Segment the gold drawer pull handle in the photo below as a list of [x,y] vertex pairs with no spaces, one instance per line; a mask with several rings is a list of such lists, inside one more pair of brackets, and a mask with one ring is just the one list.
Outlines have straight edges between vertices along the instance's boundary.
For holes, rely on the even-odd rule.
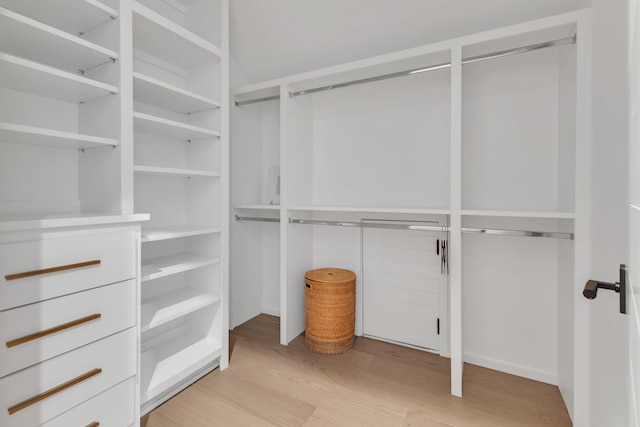
[[30,277],[68,270],[80,268],[99,264],[102,262],[99,260],[92,260],[90,261],[60,266],[38,270],[9,275],[5,275],[5,280],[8,281]]
[[97,368],[88,372],[69,381],[47,391],[24,401],[9,408],[7,412],[11,415],[32,405],[37,403],[62,391],[101,373],[103,369]]
[[85,323],[101,318],[101,313],[96,313],[85,317],[69,322],[38,332],[17,339],[11,340],[6,342],[6,347],[9,348],[32,341],[79,325]]
[[86,426],[87,427],[99,427],[100,425],[100,423],[96,421],[95,421],[91,423]]

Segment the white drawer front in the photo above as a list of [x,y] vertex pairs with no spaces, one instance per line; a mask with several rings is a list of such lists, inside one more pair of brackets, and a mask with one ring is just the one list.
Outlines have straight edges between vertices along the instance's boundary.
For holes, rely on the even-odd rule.
[[5,311],[0,313],[0,377],[1,377],[120,331],[135,325],[135,280],[131,280],[114,284]]
[[[124,331],[8,376],[0,380],[0,427],[22,427],[39,425],[72,408],[107,389],[135,375],[136,367],[136,333],[134,327]],[[51,395],[19,410],[18,408],[32,402],[38,395],[51,394]],[[64,386],[75,380],[79,382],[64,389]],[[81,379],[90,375],[87,379]]]
[[99,427],[122,427],[134,424],[134,382],[132,378],[122,383],[121,383],[110,389],[51,420],[43,425],[46,427],[84,427],[94,425],[98,422]]
[[[109,233],[18,243],[0,245],[0,311],[11,308],[107,284],[132,279],[135,275],[135,233],[130,230]],[[59,268],[66,268],[61,271],[44,273],[22,278],[11,277],[19,274]],[[93,265],[82,266],[85,262]]]

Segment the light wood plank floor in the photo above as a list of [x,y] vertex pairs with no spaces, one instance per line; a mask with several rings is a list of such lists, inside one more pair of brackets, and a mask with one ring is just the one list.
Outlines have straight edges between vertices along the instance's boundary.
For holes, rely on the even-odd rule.
[[332,356],[315,354],[305,348],[303,336],[298,337],[288,346],[278,345],[279,319],[268,315],[260,315],[232,331],[230,337],[232,350],[229,368],[223,372],[216,370],[143,418],[142,427],[279,426],[379,426],[383,427],[410,426],[563,426],[571,424],[557,387],[467,364],[464,371],[464,399],[450,396],[449,360],[436,355],[364,338],[357,338],[353,349],[342,355]]

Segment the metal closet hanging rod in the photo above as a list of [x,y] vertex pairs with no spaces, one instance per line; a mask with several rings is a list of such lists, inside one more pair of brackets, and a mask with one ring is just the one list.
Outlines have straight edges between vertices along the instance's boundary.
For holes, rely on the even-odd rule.
[[[451,63],[447,62],[430,66],[398,72],[340,83],[333,84],[305,90],[290,92],[290,97],[303,95],[345,87],[379,81],[394,78],[412,75],[451,67]],[[528,52],[550,47],[559,46],[576,43],[577,35],[556,40],[528,45],[523,47],[514,48],[480,55],[467,58],[462,60],[462,65]],[[240,101],[235,101],[235,106],[240,106],[254,103],[280,99],[279,95]]]
[[258,98],[245,100],[235,100],[234,103],[236,107],[239,106],[247,105],[256,103],[270,101],[275,100],[279,100],[281,96],[277,95],[272,96]]
[[[295,224],[339,226],[348,227],[373,228],[396,229],[423,231],[450,232],[451,228],[447,226],[414,225],[387,223],[366,223],[347,221],[313,220],[305,219],[295,219],[289,218],[289,223]],[[494,235],[528,237],[536,237],[574,240],[574,233],[537,231],[500,229],[480,228],[463,227],[460,232],[466,233]]]
[[235,220],[238,221],[252,221],[271,222],[275,222],[279,223],[281,219],[277,218],[256,217],[241,216],[235,215]]

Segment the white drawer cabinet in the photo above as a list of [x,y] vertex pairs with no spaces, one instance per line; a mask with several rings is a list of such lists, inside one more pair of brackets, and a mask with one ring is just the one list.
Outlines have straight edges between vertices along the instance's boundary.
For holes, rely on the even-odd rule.
[[88,426],[111,427],[125,427],[134,424],[134,382],[132,378],[126,381],[117,385],[53,419],[42,425],[46,427],[83,427]]
[[[136,332],[134,327],[26,369],[0,379],[0,425],[4,427],[16,427],[37,426],[53,418],[112,387],[134,376],[136,372]],[[110,411],[121,411],[120,407],[111,406]]]
[[0,377],[35,364],[131,327],[135,326],[135,280],[131,280],[114,284],[5,311],[0,313]]
[[135,236],[133,231],[110,232],[87,235],[0,245],[0,311],[112,283],[135,278]]

